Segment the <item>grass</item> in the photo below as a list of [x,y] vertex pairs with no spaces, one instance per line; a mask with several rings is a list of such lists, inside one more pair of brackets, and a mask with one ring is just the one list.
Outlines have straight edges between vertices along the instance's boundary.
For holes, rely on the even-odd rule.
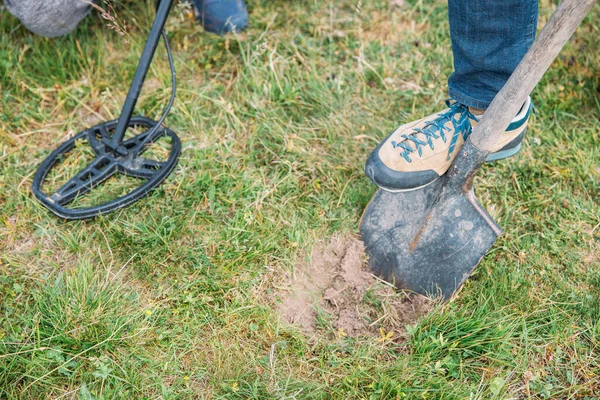
[[[512,160],[485,167],[476,183],[478,197],[506,231],[453,302],[437,308],[407,329],[406,339],[399,342],[370,337],[350,338],[337,335],[324,317],[320,334],[310,338],[279,321],[276,303],[282,285],[314,244],[341,233],[356,234],[360,214],[375,190],[360,170],[368,153],[385,134],[399,124],[438,110],[446,96],[445,81],[452,67],[445,2],[410,1],[390,12],[388,0],[286,1],[251,1],[251,28],[240,35],[221,38],[201,33],[183,6],[177,6],[168,24],[178,72],[179,93],[167,125],[180,134],[185,147],[178,167],[162,186],[134,206],[91,221],[65,222],[47,213],[30,194],[32,175],[45,156],[70,135],[102,119],[113,119],[119,114],[151,16],[150,2],[115,8],[129,35],[128,42],[98,17],[88,18],[73,35],[53,40],[32,36],[5,11],[0,12],[0,378],[0,399],[214,398],[419,399],[598,398],[600,391],[600,84],[599,11],[596,7],[532,95],[537,109],[522,153]],[[157,118],[169,97],[168,66],[161,48],[138,107],[139,113]],[[554,8],[548,0],[540,2],[541,26]]]

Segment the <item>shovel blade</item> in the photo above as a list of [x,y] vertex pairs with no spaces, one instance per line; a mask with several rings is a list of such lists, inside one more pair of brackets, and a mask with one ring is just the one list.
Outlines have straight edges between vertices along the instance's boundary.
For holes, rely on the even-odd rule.
[[485,210],[477,201],[471,188],[463,190],[446,184],[442,178],[430,185],[410,192],[394,193],[379,190],[365,209],[360,226],[361,235],[366,247],[372,272],[400,288],[427,295],[441,295],[447,299],[462,285],[493,244],[502,231]]

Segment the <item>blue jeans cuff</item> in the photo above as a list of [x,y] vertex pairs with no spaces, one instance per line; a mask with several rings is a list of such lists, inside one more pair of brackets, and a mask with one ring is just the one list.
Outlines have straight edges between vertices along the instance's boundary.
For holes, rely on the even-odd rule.
[[454,89],[450,88],[449,91],[449,97],[459,103],[467,106],[482,109],[487,109],[492,102],[487,102],[478,100],[460,93]]

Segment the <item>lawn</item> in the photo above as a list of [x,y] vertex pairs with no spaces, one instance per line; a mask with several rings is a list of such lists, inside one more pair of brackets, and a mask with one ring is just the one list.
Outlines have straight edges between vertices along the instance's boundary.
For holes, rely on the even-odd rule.
[[[342,325],[334,308],[315,299],[314,320],[307,325],[289,324],[282,309],[290,294],[305,277],[346,264],[353,253],[362,262],[357,222],[375,189],[361,169],[371,149],[395,126],[439,110],[446,96],[446,79],[452,69],[446,2],[367,0],[251,0],[251,29],[223,38],[202,33],[184,4],[176,5],[167,26],[178,73],[178,97],[166,123],[184,142],[179,165],[163,185],[133,206],[93,220],[66,223],[39,205],[31,193],[32,174],[51,150],[81,129],[118,116],[153,14],[150,0],[115,7],[119,30],[94,13],[72,35],[52,40],[33,36],[3,9],[0,16],[0,399],[184,399],[188,398],[243,399],[589,399],[600,398],[600,26],[600,9],[597,5],[532,95],[536,110],[522,152],[515,158],[484,167],[475,182],[477,196],[505,231],[454,301],[443,304],[394,291],[374,278],[352,297],[363,328],[352,331]],[[138,113],[158,118],[170,95],[168,63],[161,45],[138,106]],[[540,4],[541,27],[555,6],[547,0]]]

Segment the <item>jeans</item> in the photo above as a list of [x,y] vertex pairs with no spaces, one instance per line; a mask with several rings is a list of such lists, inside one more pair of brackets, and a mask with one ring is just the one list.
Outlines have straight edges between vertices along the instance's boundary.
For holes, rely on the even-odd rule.
[[448,83],[450,97],[458,102],[471,107],[485,109],[504,85],[533,42],[536,33],[538,14],[538,0],[449,0],[449,13],[450,31],[454,61],[454,72],[450,77]]

